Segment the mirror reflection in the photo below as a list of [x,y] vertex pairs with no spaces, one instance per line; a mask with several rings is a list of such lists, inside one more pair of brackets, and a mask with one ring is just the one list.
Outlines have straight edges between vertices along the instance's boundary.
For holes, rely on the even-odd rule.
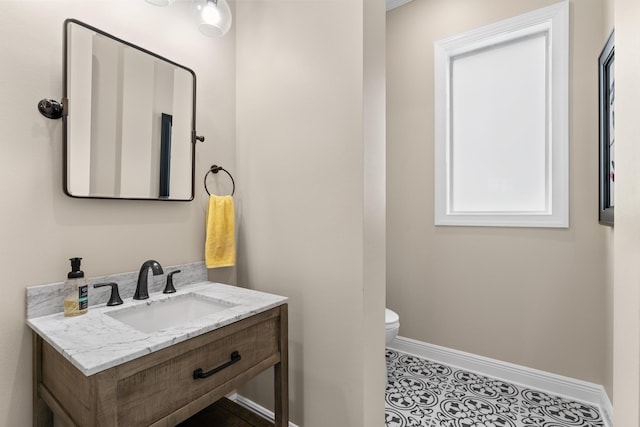
[[193,71],[78,21],[72,19],[65,21],[65,100],[68,114],[65,119],[65,193],[73,197],[173,200],[193,200],[195,117],[195,75]]

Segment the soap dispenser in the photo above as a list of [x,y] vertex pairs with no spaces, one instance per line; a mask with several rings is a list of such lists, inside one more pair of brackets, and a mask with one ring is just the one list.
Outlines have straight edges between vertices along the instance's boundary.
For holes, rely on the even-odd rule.
[[88,311],[88,287],[84,276],[84,272],[80,270],[81,258],[75,257],[77,258],[70,258],[71,264],[71,270],[68,274],[68,279],[65,284],[65,288],[67,293],[64,299],[64,316],[76,316],[84,314]]

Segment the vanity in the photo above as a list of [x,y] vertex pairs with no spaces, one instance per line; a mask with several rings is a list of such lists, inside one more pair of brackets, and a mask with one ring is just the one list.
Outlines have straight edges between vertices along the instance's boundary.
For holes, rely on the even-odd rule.
[[[95,278],[89,280],[89,312],[78,317],[65,317],[62,312],[65,291],[63,282],[27,288],[27,323],[33,331],[33,426],[53,426],[54,415],[67,427],[114,426],[175,426],[237,389],[241,384],[270,368],[274,370],[275,426],[288,426],[288,355],[287,298],[208,281],[204,262],[174,267],[168,274],[180,273],[175,293],[161,294],[163,284],[151,278],[149,299],[133,300],[136,272]],[[194,199],[195,146],[205,138],[196,134],[196,75],[191,69],[72,18],[64,22],[63,101],[43,99],[37,109],[47,118],[63,120],[63,188],[66,195],[76,198],[175,201],[189,202]],[[109,307],[106,286],[117,284],[125,304]],[[144,294],[135,289],[136,298],[147,298],[147,264],[143,263]],[[233,179],[223,167],[212,166],[210,172],[225,171]]]
[[[104,305],[91,306],[87,314],[76,317],[64,317],[61,312],[26,319],[33,332],[33,426],[52,426],[54,413],[65,426],[175,426],[233,391],[243,383],[271,367],[274,373],[275,425],[281,427],[288,426],[288,355],[287,298],[214,282],[204,281],[181,287],[174,295],[152,294],[150,300],[134,301],[126,299],[123,305],[112,307]],[[168,318],[176,308],[197,312],[194,303],[205,305],[202,314],[171,326],[161,325],[161,330],[153,330],[154,321],[144,320]]]

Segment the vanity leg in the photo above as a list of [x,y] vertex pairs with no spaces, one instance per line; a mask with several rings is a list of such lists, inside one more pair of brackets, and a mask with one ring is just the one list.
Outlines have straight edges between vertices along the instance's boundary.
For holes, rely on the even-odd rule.
[[40,396],[39,391],[39,387],[42,377],[42,365],[41,361],[42,355],[42,339],[34,332],[32,332],[32,341],[33,345],[32,356],[32,366],[33,396],[32,423],[34,427],[49,427],[53,426],[53,413]]
[[288,384],[288,304],[280,305],[280,362],[274,366],[275,386],[275,427],[288,427],[289,423],[289,407]]

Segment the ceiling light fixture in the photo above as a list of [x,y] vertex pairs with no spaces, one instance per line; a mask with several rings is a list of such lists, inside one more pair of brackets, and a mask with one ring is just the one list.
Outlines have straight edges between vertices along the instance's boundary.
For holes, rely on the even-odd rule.
[[199,22],[198,27],[201,33],[209,37],[220,37],[225,35],[230,29],[232,22],[232,17],[230,8],[226,0],[206,0],[198,2],[198,9],[200,12]]
[[[198,28],[201,33],[209,37],[223,37],[229,30],[232,23],[232,17],[231,10],[226,0],[195,0],[196,5]],[[145,0],[149,3],[158,6],[168,6],[176,0]]]

